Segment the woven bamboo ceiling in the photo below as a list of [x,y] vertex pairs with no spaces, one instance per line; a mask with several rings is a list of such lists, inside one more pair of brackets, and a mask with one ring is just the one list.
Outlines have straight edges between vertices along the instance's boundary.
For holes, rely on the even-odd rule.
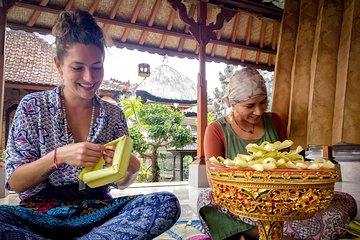
[[[188,18],[199,21],[199,0],[86,0],[24,0],[22,1],[8,1],[9,7],[7,14],[7,27],[12,29],[49,34],[58,14],[61,10],[75,8],[89,11],[93,15],[109,37],[109,44],[120,48],[135,49],[152,53],[165,54],[172,56],[192,58],[198,58],[199,47],[193,35],[189,25],[184,22],[180,12],[182,5]],[[206,61],[222,62],[236,65],[251,66],[261,69],[273,70],[276,57],[277,43],[282,13],[282,9],[276,7],[270,3],[264,3],[260,1],[240,0],[235,1],[227,0],[209,0],[206,12],[207,16],[206,25],[215,25],[217,17],[222,10],[234,16],[223,26],[214,31],[206,48]]]

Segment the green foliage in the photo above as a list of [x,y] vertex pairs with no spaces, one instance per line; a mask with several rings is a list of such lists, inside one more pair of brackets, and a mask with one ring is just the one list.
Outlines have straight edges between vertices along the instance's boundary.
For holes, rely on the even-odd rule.
[[141,132],[140,131],[139,127],[136,125],[135,125],[129,128],[129,134],[130,136],[133,140],[133,147],[136,152],[143,153],[147,151],[148,149],[148,145]]
[[172,147],[179,148],[183,147],[187,144],[192,142],[192,136],[190,130],[180,125],[184,120],[184,115],[182,112],[176,111],[171,107],[160,104],[142,104],[140,100],[136,99],[125,99],[120,103],[124,111],[129,123],[129,132],[130,136],[134,141],[134,150],[144,157],[152,159],[152,173],[153,181],[158,181],[159,171],[159,167],[157,161],[160,156],[157,150],[161,147],[167,148]]
[[191,143],[192,143],[192,137],[190,129],[184,128],[179,125],[175,125],[171,132],[172,132],[172,135],[173,141],[171,145],[173,147],[177,148],[181,148],[185,146],[186,144]]
[[122,101],[121,102],[122,109],[125,115],[126,119],[127,119],[131,121],[136,121],[137,116],[133,113],[137,113],[142,106],[141,100],[139,99],[135,99],[127,98]]
[[173,112],[170,107],[159,104],[146,104],[141,107],[138,112],[139,116],[139,119],[143,124],[148,125],[163,125],[170,122],[171,118],[170,116]]
[[193,161],[193,157],[189,155],[185,156],[184,155],[183,161],[184,167],[187,168]]
[[148,182],[150,182],[151,178],[151,175],[149,169],[146,164],[142,163],[141,163],[139,172],[137,176],[135,181],[139,183]]
[[207,117],[208,123],[210,123],[216,120],[216,116],[215,113],[211,112],[208,112]]

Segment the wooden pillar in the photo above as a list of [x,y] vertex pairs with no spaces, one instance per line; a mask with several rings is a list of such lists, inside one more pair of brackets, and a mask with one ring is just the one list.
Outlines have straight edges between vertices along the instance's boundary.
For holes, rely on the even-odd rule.
[[[0,115],[0,124],[1,128],[0,135],[0,140],[1,140],[3,136],[4,138],[2,129],[3,123],[3,116],[4,98],[5,78],[4,74],[5,56],[5,44],[6,24],[6,15],[5,0],[1,0],[0,7],[0,110],[1,108]],[[2,153],[2,148],[0,144],[1,155]]]
[[198,22],[188,16],[186,6],[179,0],[168,0],[172,7],[179,12],[179,15],[183,22],[189,25],[189,31],[195,39],[199,45],[199,52],[198,56],[199,64],[199,70],[197,86],[197,157],[198,163],[202,165],[205,164],[204,151],[204,136],[207,123],[207,95],[206,72],[206,46],[211,38],[215,38],[216,34],[215,31],[221,29],[223,26],[225,21],[229,21],[236,13],[236,11],[222,8],[216,19],[216,23],[212,23],[206,26],[208,0],[198,0]]
[[[6,6],[5,1],[7,0],[0,0],[0,155],[1,159],[3,151],[2,146],[3,130],[3,123],[4,103],[4,97],[5,79],[4,75],[5,55],[5,44],[6,22]],[[6,193],[4,186],[5,180],[5,170],[0,167],[0,198],[1,198],[5,197]]]
[[199,45],[199,70],[197,88],[197,142],[197,160],[199,160],[199,164],[205,164],[204,144],[204,140],[205,130],[207,126],[207,93],[206,70],[206,45],[209,40],[207,34],[206,22],[207,16],[207,3],[203,2],[200,2],[200,8],[199,10],[200,16],[197,27],[198,27],[197,34],[198,34],[197,38]]

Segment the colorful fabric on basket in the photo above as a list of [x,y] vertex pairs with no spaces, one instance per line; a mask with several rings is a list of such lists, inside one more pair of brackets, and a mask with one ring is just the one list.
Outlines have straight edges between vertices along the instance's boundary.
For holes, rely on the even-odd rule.
[[[357,213],[357,207],[355,199],[349,194],[342,192],[335,192],[334,197],[328,208],[324,211],[307,220],[287,221],[284,222],[284,235],[290,237],[297,239],[316,240],[336,240],[342,237],[346,234],[346,225],[353,219],[354,219]],[[256,226],[256,220],[237,216],[231,213],[226,209],[216,204],[211,193],[211,188],[201,191],[198,200],[198,211],[204,207],[212,207],[217,209],[217,210],[225,215],[231,216],[236,221],[241,221],[251,225]],[[204,227],[204,229],[210,236],[210,231],[206,223],[200,215],[200,219]]]
[[357,207],[355,199],[350,195],[346,193],[340,192],[335,192],[334,197],[329,207],[322,213],[318,214],[311,218],[306,220],[288,221],[284,223],[284,235],[298,239],[328,239],[330,240],[334,239],[338,239],[346,235],[345,229],[347,224],[356,216],[357,212]]

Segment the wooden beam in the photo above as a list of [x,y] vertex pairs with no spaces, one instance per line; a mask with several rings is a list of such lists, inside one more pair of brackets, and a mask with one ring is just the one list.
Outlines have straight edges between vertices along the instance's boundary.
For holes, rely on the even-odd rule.
[[[215,40],[213,39],[209,41],[211,43],[223,46],[231,46],[235,48],[238,48],[250,50],[264,52],[262,53],[276,54],[276,51],[269,48],[259,48],[259,47],[255,45],[251,45],[247,46],[245,44],[238,42],[232,43],[231,41],[221,40]],[[44,34],[51,34],[51,29],[48,29],[36,27],[31,27],[31,28],[24,25],[21,25],[16,23],[8,22],[7,24],[11,29],[16,30],[23,30],[29,32],[36,32]],[[162,30],[164,32],[170,36],[174,36],[177,37],[181,36],[186,38],[189,39],[193,39],[191,35],[185,35],[185,34]]]
[[[222,40],[223,41],[217,40],[210,40],[210,44],[211,43],[221,46],[231,46],[234,48],[245,49],[249,50],[258,51],[275,55],[277,52],[268,48],[264,48],[262,49],[257,46],[251,45],[247,46],[238,42],[234,43],[228,41]],[[36,27],[28,27],[24,25],[8,22],[7,26],[14,30],[23,30],[29,32],[37,32],[43,34],[51,34],[51,29],[40,28]],[[131,49],[137,49],[137,48],[141,51],[148,51],[152,53],[156,53],[156,48],[152,46],[148,47],[149,46],[140,46],[136,44],[130,43],[121,43],[120,45],[118,40],[114,40],[114,45],[121,48],[127,46]],[[188,52],[183,53],[178,51],[174,51],[171,49],[166,49],[164,48],[162,49],[158,49],[159,54],[166,54],[166,51],[169,51],[169,55],[174,56],[193,58],[197,58],[194,53]],[[234,59],[227,59],[219,57],[215,57],[210,55],[206,58],[212,59],[216,62],[234,63],[236,65],[243,64]],[[266,66],[259,64],[257,68],[273,71],[273,67],[269,68]],[[189,39],[193,39],[192,38],[189,34]]]
[[[121,4],[121,0],[116,0],[116,1],[111,10],[109,17],[109,19],[114,19],[119,8]],[[106,33],[110,27],[112,25],[105,23],[103,26],[103,31]]]
[[[248,46],[250,44],[251,36],[251,31],[253,23],[253,16],[249,16],[248,19],[246,31],[245,35],[244,39],[245,37],[245,44]],[[241,51],[241,56],[240,58],[242,62],[244,62],[246,55],[246,51],[247,50],[243,49]]]
[[[196,8],[196,4],[191,4],[190,9],[188,15],[189,18],[193,18],[195,14]],[[180,53],[183,49],[184,44],[186,39],[185,37],[181,37],[181,38],[178,45],[178,51],[180,51]],[[189,33],[190,25],[185,25],[184,32],[186,34],[188,34]]]
[[[222,32],[224,31],[224,27],[222,28],[216,32],[216,40],[220,40],[221,38]],[[214,56],[217,48],[217,44],[214,44],[213,42],[211,52],[211,56]]]
[[[37,10],[35,10],[32,15],[28,21],[26,25],[30,27],[31,27],[35,24],[41,13],[41,11]],[[48,4],[49,0],[40,0],[42,1],[38,4],[41,6],[46,6]]]
[[57,86],[45,85],[38,85],[30,84],[16,83],[12,83],[6,82],[5,84],[5,88],[12,89],[22,89],[26,90],[41,91],[53,89],[53,88]]
[[248,45],[249,45],[251,38],[251,31],[253,24],[253,20],[254,20],[253,16],[249,16],[248,20],[247,25],[245,36],[245,44]]
[[[174,9],[172,9],[169,16],[167,23],[167,27],[166,28],[167,30],[171,30],[173,25],[174,20],[176,15],[176,10]],[[164,48],[165,44],[166,44],[167,36],[166,34],[163,34],[160,42],[159,46],[161,49]]]
[[6,12],[15,5],[16,0],[0,0],[0,8],[3,8],[5,11]]
[[276,50],[277,44],[277,39],[279,24],[274,22],[273,25],[272,37],[271,42],[271,46],[272,50]]
[[267,23],[265,21],[261,20],[261,24],[259,36],[259,47],[262,48],[264,47],[264,42],[266,29]]
[[[151,27],[152,26],[154,22],[159,9],[160,8],[161,0],[156,0],[155,4],[153,6],[149,19],[148,18],[147,26]],[[143,31],[141,35],[139,40],[139,44],[142,45],[145,43],[146,38],[148,34],[148,31]]]
[[[240,13],[237,13],[235,16],[235,17],[232,30],[231,37],[231,42],[235,42],[237,37],[238,25],[239,25],[240,17]],[[230,59],[231,58],[232,46],[228,46],[226,55],[226,59]]]
[[[261,21],[261,25],[259,35],[259,47],[262,48],[264,44],[264,40],[266,27],[266,22],[262,20]],[[258,50],[256,53],[255,59],[255,63],[257,64],[259,63],[260,53]]]
[[272,66],[273,62],[273,56],[272,55],[268,55],[268,66]]
[[[278,27],[278,23],[275,23],[274,21],[273,25],[271,41],[271,46],[272,50],[276,50],[277,44],[277,35]],[[273,62],[273,57],[272,55],[268,55],[268,66],[272,66]]]
[[74,3],[74,0],[68,0],[68,1],[65,6],[64,10],[67,11],[69,11],[72,7]]
[[[180,52],[176,50],[172,49],[164,48],[163,49],[155,48],[152,46],[143,45],[141,46],[138,45],[133,43],[129,43],[118,41],[114,41],[114,46],[118,47],[119,48],[126,48],[130,50],[134,50],[145,51],[151,53],[155,53],[159,54],[179,57],[181,58],[198,59],[198,56],[193,52],[188,52],[184,51]],[[265,70],[272,71],[273,71],[275,67],[262,64],[257,64],[250,62],[245,62],[247,61],[242,62],[238,59],[230,59],[226,60],[225,58],[219,57],[212,57],[211,55],[207,55],[206,59],[208,63],[209,62],[213,62],[230,64],[237,65],[252,67]]]
[[[144,2],[144,0],[138,0],[137,2],[134,10],[130,21],[132,24],[136,22],[137,19],[141,9]],[[124,42],[127,40],[131,28],[127,27],[126,27],[121,38],[121,41]]]
[[[170,31],[165,28],[155,26],[149,27],[148,26],[136,23],[131,23],[119,20],[110,19],[102,17],[95,16],[95,19],[99,22],[106,24],[111,24],[117,26],[132,28],[140,30],[145,30],[156,33],[161,34],[165,34],[169,36],[177,37],[194,40],[190,33],[179,32],[174,30]],[[210,39],[210,43],[219,45],[226,46],[232,45],[232,47],[248,49],[249,50],[259,51],[265,53],[276,54],[276,50],[269,48],[261,48],[255,45],[251,45],[247,46],[245,44],[238,41],[235,44],[228,40],[217,40],[215,35],[215,39]],[[16,23],[11,22],[7,22],[7,25],[11,28],[15,30],[22,30],[30,32],[37,32],[45,34],[51,34],[51,29],[29,27]],[[48,7],[50,6],[44,7],[40,6],[21,2],[15,2],[16,6],[23,7],[31,9],[42,9],[40,10],[57,15],[62,9],[56,9]]]
[[63,9],[51,7],[49,6],[43,6],[30,3],[24,2],[16,2],[15,5],[16,6],[28,9],[31,9],[37,11],[50,13],[58,15]]
[[277,21],[281,21],[283,12],[283,10],[274,6],[275,7],[267,6],[259,1],[247,0],[209,0],[209,3],[222,6],[225,8],[231,9],[235,9],[247,12],[248,14],[252,14],[254,16],[258,18],[266,18],[270,20]]
[[91,15],[93,15],[97,8],[100,1],[101,0],[94,0],[91,6],[88,11]]

